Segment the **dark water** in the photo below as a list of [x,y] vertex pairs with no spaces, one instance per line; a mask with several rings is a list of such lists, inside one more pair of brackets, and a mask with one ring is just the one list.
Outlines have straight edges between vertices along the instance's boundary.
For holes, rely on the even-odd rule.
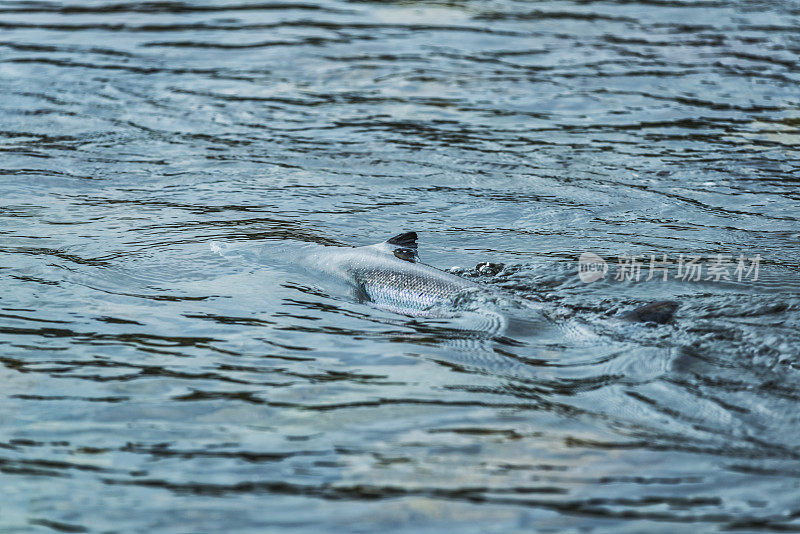
[[[0,317],[0,531],[5,532],[384,532],[633,532],[800,531],[800,58],[800,5],[791,1],[629,1],[245,2],[4,2],[0,4]],[[367,245],[406,229],[420,231],[422,259],[543,304],[564,320],[564,339],[536,334],[470,337],[432,320],[407,318],[348,300],[281,261],[283,248],[306,242]],[[761,256],[757,281],[612,280],[619,254]],[[681,301],[674,324],[622,325],[609,316],[657,298]],[[587,250],[605,257],[613,268],[604,280],[585,285],[577,276],[577,257]],[[495,276],[472,269],[484,260],[507,265]]]

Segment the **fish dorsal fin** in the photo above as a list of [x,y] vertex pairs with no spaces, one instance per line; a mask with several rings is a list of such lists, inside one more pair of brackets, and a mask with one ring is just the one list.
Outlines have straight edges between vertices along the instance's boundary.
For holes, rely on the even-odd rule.
[[411,231],[394,236],[385,242],[391,252],[399,259],[413,263],[419,260],[417,245],[417,232]]
[[409,248],[417,251],[417,233],[413,231],[409,232],[406,232],[395,236],[386,241],[389,245],[393,245],[405,248]]

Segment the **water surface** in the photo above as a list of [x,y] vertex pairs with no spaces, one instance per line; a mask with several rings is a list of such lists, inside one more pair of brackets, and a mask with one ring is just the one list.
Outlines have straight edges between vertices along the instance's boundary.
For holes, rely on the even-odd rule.
[[[309,2],[4,2],[0,6],[0,373],[4,394],[0,416],[0,530],[7,532],[320,532],[523,532],[800,531],[800,334],[800,195],[799,8],[792,1]],[[305,243],[367,245],[404,230],[418,230],[422,260],[547,307],[563,321],[563,337],[535,332],[473,337],[436,320],[412,319],[351,301],[284,260],[281,250]],[[620,254],[762,256],[758,281],[600,281],[584,285],[577,276],[577,257],[589,250],[615,264]],[[658,298],[682,302],[674,323],[661,326],[619,324],[610,316]],[[507,265],[498,275],[480,274],[473,266],[488,261]]]

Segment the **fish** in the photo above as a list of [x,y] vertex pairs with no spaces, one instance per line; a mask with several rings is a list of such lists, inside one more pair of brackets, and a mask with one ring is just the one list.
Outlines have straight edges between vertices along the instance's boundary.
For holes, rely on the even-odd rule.
[[492,293],[488,288],[453,274],[420,262],[418,251],[418,235],[414,230],[397,235],[383,242],[361,247],[325,247],[307,254],[305,262],[320,271],[350,286],[357,300],[368,303],[374,307],[409,316],[434,316],[453,306],[460,296]]
[[[455,312],[478,311],[481,315],[495,318],[495,323],[508,325],[507,314],[500,313],[501,309],[515,308],[535,311],[543,317],[549,316],[546,310],[530,301],[504,293],[421,262],[419,257],[417,231],[408,231],[376,244],[357,247],[321,246],[306,254],[305,263],[314,270],[325,274],[349,287],[354,299],[377,308],[412,317],[446,317]],[[676,301],[659,301],[650,303],[618,316],[623,321],[662,324],[670,322],[679,305]],[[485,263],[475,267],[478,272],[496,274],[503,264]]]

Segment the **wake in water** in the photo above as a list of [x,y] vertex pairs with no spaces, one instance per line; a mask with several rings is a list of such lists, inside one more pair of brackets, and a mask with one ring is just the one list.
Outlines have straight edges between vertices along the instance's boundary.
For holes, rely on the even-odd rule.
[[[456,365],[468,372],[497,375],[516,382],[548,374],[542,367],[586,366],[629,367],[630,377],[649,377],[662,372],[671,358],[672,348],[654,346],[646,364],[630,364],[625,356],[638,333],[625,327],[625,316],[595,324],[573,317],[565,317],[541,302],[419,263],[415,232],[398,235],[385,242],[363,247],[340,247],[315,244],[266,245],[256,252],[246,249],[232,249],[216,243],[211,245],[212,251],[234,261],[243,261],[284,270],[289,278],[300,274],[311,283],[322,282],[324,288],[313,292],[315,296],[363,304],[381,311],[368,314],[374,322],[404,327],[402,332],[393,331],[390,336],[408,343],[426,345],[434,344],[445,350],[447,365]],[[662,302],[637,309],[632,319],[662,319],[665,314],[670,316],[675,308]],[[490,275],[502,280],[501,267],[494,264],[481,264],[473,270],[460,272],[478,278]],[[295,287],[307,293],[312,293],[304,283]]]

